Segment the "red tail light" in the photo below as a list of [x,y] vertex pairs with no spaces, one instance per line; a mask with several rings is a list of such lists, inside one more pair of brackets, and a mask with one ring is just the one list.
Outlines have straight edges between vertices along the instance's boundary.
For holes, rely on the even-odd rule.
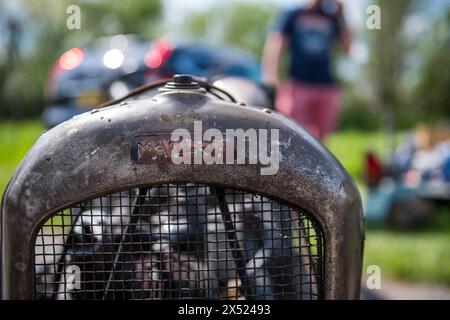
[[59,67],[62,69],[67,71],[72,70],[78,67],[82,62],[84,58],[84,54],[81,48],[72,48],[63,54],[59,59]]
[[149,68],[154,69],[159,68],[167,59],[173,51],[173,47],[169,41],[165,39],[160,39],[153,44],[151,48],[148,52],[145,57],[145,63]]
[[379,183],[379,182],[384,175],[384,168],[382,164],[374,152],[368,151],[370,152],[367,152],[365,157],[366,167],[366,175],[367,183],[369,186],[373,186]]
[[61,57],[55,61],[55,62],[47,80],[47,85],[45,91],[45,95],[50,98],[54,94],[57,78],[58,80],[59,75],[63,73],[74,69],[81,65],[84,59],[84,53],[82,49],[78,48],[72,48],[61,55]]

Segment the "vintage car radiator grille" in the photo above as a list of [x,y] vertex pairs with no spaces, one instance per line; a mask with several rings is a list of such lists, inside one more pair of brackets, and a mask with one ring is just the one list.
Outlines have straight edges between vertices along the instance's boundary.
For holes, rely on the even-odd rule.
[[46,221],[37,233],[35,245],[35,297],[39,299],[183,299],[187,298],[208,299],[321,299],[324,269],[324,239],[317,225],[303,212],[269,198],[243,191],[196,184],[180,184],[134,189],[94,199],[55,214]]

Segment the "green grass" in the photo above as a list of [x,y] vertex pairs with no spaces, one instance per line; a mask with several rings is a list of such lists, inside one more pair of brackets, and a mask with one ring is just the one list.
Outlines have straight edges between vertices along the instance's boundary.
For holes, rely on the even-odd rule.
[[450,285],[450,228],[447,232],[424,231],[417,233],[412,232],[404,233],[399,233],[394,231],[372,230],[369,229],[366,234],[365,257],[364,263],[366,267],[370,265],[377,265],[381,268],[382,276],[411,282],[413,281],[438,283]]
[[[401,233],[387,228],[368,228],[365,252],[365,266],[376,264],[381,267],[382,275],[391,278],[409,281],[420,281],[450,284],[450,213],[446,210],[440,217],[445,217],[435,221],[422,231],[406,232]],[[326,144],[347,169],[361,187],[362,186],[364,153],[368,150],[374,150],[386,158],[390,152],[387,138],[380,133],[352,131],[345,131],[337,134],[329,139]],[[43,125],[38,121],[28,121],[19,123],[5,122],[0,122],[0,192],[2,192],[12,172],[28,150],[43,131]]]
[[24,156],[40,135],[44,129],[43,124],[39,121],[7,122],[0,122],[0,192],[2,193],[11,175],[16,167]]
[[[383,159],[386,159],[390,153],[390,149],[391,139],[381,132],[346,131],[335,134],[328,138],[325,144],[339,160],[358,183],[361,183],[363,178],[364,161],[364,156],[367,151],[373,151]],[[400,135],[394,139],[398,140]]]

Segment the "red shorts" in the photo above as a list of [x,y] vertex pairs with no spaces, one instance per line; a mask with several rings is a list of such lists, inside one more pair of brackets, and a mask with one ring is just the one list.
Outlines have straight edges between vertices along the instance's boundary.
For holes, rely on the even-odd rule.
[[295,120],[302,125],[317,137],[322,140],[335,129],[337,122],[342,99],[340,89],[336,86],[309,85],[290,80],[283,84],[278,91],[276,102],[276,106],[277,110]]

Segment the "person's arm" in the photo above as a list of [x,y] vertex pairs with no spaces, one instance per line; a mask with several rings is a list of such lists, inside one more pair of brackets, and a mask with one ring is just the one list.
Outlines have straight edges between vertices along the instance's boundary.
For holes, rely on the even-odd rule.
[[351,48],[352,40],[352,35],[350,29],[345,24],[340,37],[340,43],[343,51],[347,56],[349,53]]
[[346,22],[344,14],[344,10],[342,2],[339,2],[339,23],[340,31],[339,42],[343,51],[346,55],[348,55],[350,51],[352,42],[352,34]]
[[269,34],[266,40],[263,52],[262,63],[263,80],[266,85],[273,88],[277,87],[279,83],[278,69],[282,54],[290,36],[291,37],[294,18],[296,17],[297,11],[290,10],[281,15],[274,30]]
[[264,48],[263,53],[262,61],[263,73],[263,80],[265,84],[276,87],[279,83],[278,70],[279,64],[286,42],[286,36],[285,36],[278,32],[273,32],[267,37]]

